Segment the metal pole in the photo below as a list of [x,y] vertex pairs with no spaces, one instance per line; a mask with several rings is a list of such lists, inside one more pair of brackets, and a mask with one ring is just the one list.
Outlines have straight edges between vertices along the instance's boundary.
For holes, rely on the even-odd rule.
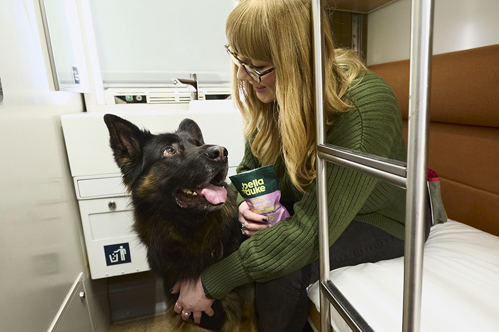
[[[322,23],[323,1],[319,0],[312,0],[313,37],[314,65],[314,71],[315,95],[317,138],[317,144],[325,144],[324,126],[323,83],[324,72],[323,61],[323,54],[322,46],[324,38],[322,30]],[[326,184],[326,162],[317,155],[317,194],[319,218],[319,243],[320,277],[319,279],[321,283],[329,279],[329,250],[328,227],[327,197]],[[329,331],[330,322],[329,315],[330,304],[324,293],[320,291],[320,299],[321,307],[320,311],[321,321],[320,325],[322,332]]]
[[332,163],[337,164],[367,175],[395,185],[406,190],[406,163],[396,160],[381,157],[344,148],[329,144],[325,145],[318,145],[318,153],[319,157]]
[[403,331],[420,332],[423,262],[425,227],[425,217],[427,169],[426,157],[429,115],[428,110],[430,95],[431,69],[432,43],[433,0],[412,0],[412,7],[410,89],[409,119],[407,175],[405,253],[404,270],[404,294],[403,317]]
[[372,332],[374,331],[371,327],[363,318],[357,311],[355,308],[334,284],[331,280],[328,280],[324,283],[320,283],[320,288],[321,292],[327,297],[331,304],[347,324],[353,332]]

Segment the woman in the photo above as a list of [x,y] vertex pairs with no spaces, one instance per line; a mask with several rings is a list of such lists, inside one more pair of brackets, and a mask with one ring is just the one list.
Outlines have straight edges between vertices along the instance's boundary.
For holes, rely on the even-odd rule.
[[[316,140],[313,80],[311,0],[246,0],[240,2],[229,16],[226,24],[227,50],[234,63],[233,97],[245,120],[246,147],[244,157],[237,171],[241,172],[267,165],[274,165],[281,187],[281,202],[292,215],[269,228],[262,216],[251,212],[245,202],[240,204],[239,211],[242,230],[249,237],[235,253],[205,270],[196,285],[177,284],[173,292],[181,291],[175,311],[193,313],[193,317],[198,323],[202,310],[211,316],[213,298],[220,299],[237,286],[256,281],[256,295],[259,331],[302,331],[306,323],[309,306],[306,291],[307,286],[318,279],[318,224],[316,182]],[[327,17],[323,13],[325,64],[325,109],[327,116],[326,141],[332,144],[384,157],[405,161],[406,155],[402,134],[401,116],[397,101],[390,87],[378,76],[369,72],[352,52],[334,48]],[[329,231],[331,269],[402,256],[404,248],[405,191],[356,172],[336,165],[328,164],[327,168]]]

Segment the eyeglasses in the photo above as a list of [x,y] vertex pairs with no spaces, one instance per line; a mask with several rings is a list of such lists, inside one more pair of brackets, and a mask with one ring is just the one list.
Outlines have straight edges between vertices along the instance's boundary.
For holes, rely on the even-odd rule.
[[238,55],[230,50],[230,45],[226,43],[225,47],[232,61],[238,66],[242,66],[243,68],[250,77],[258,83],[261,83],[261,77],[273,71],[274,67],[271,68],[262,72],[259,71],[247,65],[236,56]]

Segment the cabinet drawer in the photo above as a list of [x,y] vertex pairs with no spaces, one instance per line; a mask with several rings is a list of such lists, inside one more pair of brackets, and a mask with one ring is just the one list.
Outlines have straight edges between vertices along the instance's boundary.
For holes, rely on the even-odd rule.
[[80,201],[80,211],[82,215],[84,226],[87,230],[86,240],[96,241],[130,236],[134,236],[133,228],[133,210],[127,197],[119,197],[115,198],[109,198]]
[[133,229],[133,212],[130,204],[129,197],[112,197],[106,198],[80,200],[79,203],[82,225],[92,279],[96,279],[145,271],[149,270],[146,256],[147,255],[145,246],[141,243]]
[[104,197],[110,197],[123,196],[127,195],[126,189],[122,182],[122,176],[108,176],[110,177],[92,178],[75,178],[75,182],[76,192],[79,199],[86,199]]

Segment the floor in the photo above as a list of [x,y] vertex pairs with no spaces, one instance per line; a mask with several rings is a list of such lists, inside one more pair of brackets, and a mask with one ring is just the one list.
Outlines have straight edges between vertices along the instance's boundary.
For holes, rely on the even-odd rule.
[[[109,332],[171,332],[162,330],[163,325],[162,323],[165,316],[157,316],[124,323],[115,324],[110,326]],[[304,328],[303,332],[316,332],[308,323]]]
[[162,316],[157,316],[138,320],[124,323],[114,324],[110,326],[109,332],[170,332],[164,330],[163,327],[164,324],[162,324],[165,316],[161,315]]

